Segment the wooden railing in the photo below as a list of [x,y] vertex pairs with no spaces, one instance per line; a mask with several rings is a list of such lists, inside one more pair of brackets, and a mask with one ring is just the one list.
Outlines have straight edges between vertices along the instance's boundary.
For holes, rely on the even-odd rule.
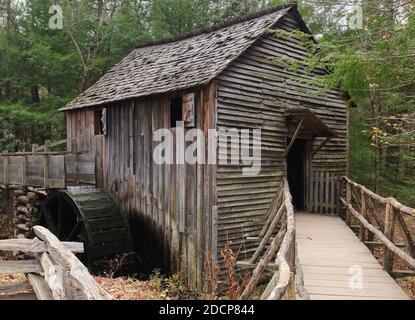
[[[298,260],[298,256],[296,242],[296,227],[294,211],[292,200],[287,179],[284,179],[281,186],[268,211],[266,221],[262,230],[257,240],[261,242],[249,262],[241,262],[237,265],[251,266],[255,266],[250,280],[246,288],[240,298],[244,300],[250,298],[264,274],[265,270],[274,270],[274,274],[263,292],[261,296],[261,300],[279,300],[284,299],[295,300],[297,295],[303,300],[308,300],[309,296],[304,287],[303,276],[302,270]],[[271,262],[275,256],[275,263]]]
[[[415,268],[415,244],[405,219],[406,218],[415,218],[415,210],[403,205],[393,198],[384,198],[367,189],[363,186],[352,181],[348,177],[343,177],[342,180],[345,185],[346,193],[346,199],[340,199],[346,208],[346,223],[353,229],[359,232],[359,239],[370,247],[383,247],[383,266],[385,270],[394,276],[415,274],[415,273],[401,270],[394,270],[394,256],[397,256],[407,263],[410,267]],[[398,240],[403,241],[403,243],[396,243],[396,236],[400,236]],[[399,227],[401,232],[397,235],[395,227]]]
[[33,240],[22,239],[0,240],[0,251],[4,251],[21,252],[25,254],[35,256],[32,260],[8,261],[0,261],[0,273],[13,274],[18,274],[22,273],[26,275],[27,281],[23,281],[16,283],[0,285],[0,294],[17,294],[32,289],[39,300],[110,300],[111,296],[97,284],[86,268],[73,253],[83,253],[83,243],[62,243],[48,230],[38,225],[33,228],[37,238]]

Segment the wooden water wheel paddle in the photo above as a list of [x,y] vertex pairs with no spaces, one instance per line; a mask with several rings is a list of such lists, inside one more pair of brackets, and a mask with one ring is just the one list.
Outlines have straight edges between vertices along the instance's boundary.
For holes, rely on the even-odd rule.
[[133,252],[131,236],[129,226],[121,211],[112,198],[102,190],[91,187],[71,187],[66,190],[53,192],[49,194],[41,206],[41,215],[40,224],[46,227],[62,241],[68,241],[83,242],[85,253],[79,258],[87,263],[89,269],[94,272],[97,268],[97,261],[118,255]]

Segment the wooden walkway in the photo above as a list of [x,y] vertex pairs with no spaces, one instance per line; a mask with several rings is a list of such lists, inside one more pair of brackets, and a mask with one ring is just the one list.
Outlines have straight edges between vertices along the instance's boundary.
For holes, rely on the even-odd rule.
[[[299,258],[304,273],[305,287],[313,300],[408,300],[407,296],[387,272],[383,271],[382,266],[373,256],[368,248],[359,240],[348,226],[338,217],[327,216],[302,213],[297,213],[296,217],[297,227],[297,239]],[[359,271],[362,276],[361,287],[355,280],[359,280]]]

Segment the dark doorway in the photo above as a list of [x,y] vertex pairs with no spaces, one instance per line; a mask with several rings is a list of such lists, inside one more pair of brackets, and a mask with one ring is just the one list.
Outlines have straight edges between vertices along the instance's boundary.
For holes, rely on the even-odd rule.
[[[294,143],[287,157],[287,176],[291,192],[293,199],[293,204],[296,210],[301,211],[305,210],[305,185],[306,159],[307,141],[302,139],[297,139]],[[290,142],[289,138],[288,145]]]

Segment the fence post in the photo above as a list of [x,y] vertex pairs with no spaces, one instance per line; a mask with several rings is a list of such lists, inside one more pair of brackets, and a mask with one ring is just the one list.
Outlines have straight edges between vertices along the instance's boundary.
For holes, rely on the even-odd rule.
[[49,152],[50,150],[51,140],[45,140],[44,151],[45,152]]
[[[364,218],[367,218],[366,209],[366,195],[364,191],[362,189],[361,191],[361,213]],[[363,224],[360,224],[359,234],[359,238],[361,242],[365,242],[366,240],[366,229]]]
[[351,218],[352,216],[350,211],[348,208],[349,205],[351,205],[351,186],[349,182],[346,182],[346,205],[347,203],[346,212],[346,224],[349,226],[351,226]]
[[[395,211],[393,207],[389,201],[388,201],[386,205],[385,220],[385,228],[384,233],[387,238],[392,242],[393,242],[394,234],[394,228],[396,216]],[[394,255],[385,245],[384,248],[384,265],[383,265],[385,272],[386,270],[389,274],[393,271],[393,267]]]
[[9,184],[9,157],[5,156],[7,157],[4,157],[4,185],[7,187]]

